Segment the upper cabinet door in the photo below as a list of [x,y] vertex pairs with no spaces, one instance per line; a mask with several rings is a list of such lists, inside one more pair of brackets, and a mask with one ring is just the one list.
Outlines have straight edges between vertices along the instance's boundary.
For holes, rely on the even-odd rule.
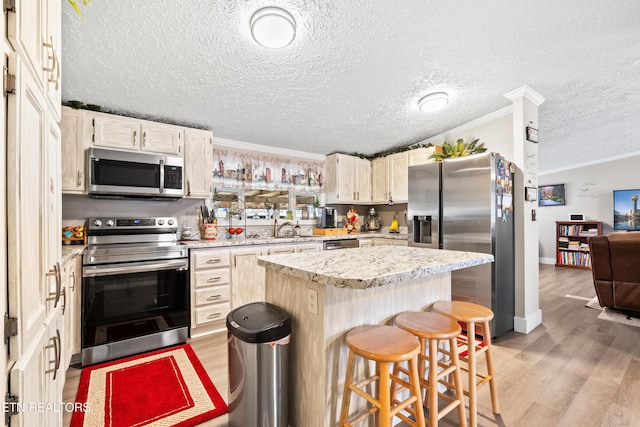
[[45,0],[16,0],[14,10],[7,12],[7,35],[12,46],[22,59],[25,67],[36,77],[35,82],[38,88],[44,90],[45,85],[44,56],[45,47],[43,44],[46,38],[46,26],[44,20],[46,19]]
[[185,160],[185,193],[186,197],[201,198],[209,198],[212,194],[213,151],[212,138],[212,133],[209,131],[202,131],[190,129],[185,129],[185,146],[184,150]]
[[388,199],[388,190],[389,178],[388,174],[389,168],[389,162],[387,157],[372,159],[371,166],[372,196],[372,203],[387,203]]
[[143,121],[142,124],[142,136],[140,150],[158,153],[175,154],[173,155],[183,156],[183,128],[177,126]]
[[412,166],[434,162],[436,160],[429,158],[435,151],[435,146],[430,147],[423,147],[416,149],[410,150],[406,153],[408,153],[408,166]]
[[139,151],[141,134],[141,128],[139,120],[124,117],[105,114],[96,114],[93,119],[94,134],[93,135],[93,144],[98,147],[104,147],[128,150]]
[[46,5],[46,15],[47,17],[45,21],[46,27],[44,34],[44,46],[43,69],[45,72],[45,87],[48,101],[57,122],[61,117],[61,54],[61,0],[42,0]]
[[85,111],[64,107],[60,125],[62,136],[62,188],[63,192],[84,194],[86,188],[85,153],[85,149],[91,136],[85,134]]
[[403,152],[388,156],[389,158],[389,178],[390,176],[389,186],[390,198],[395,202],[406,202],[408,199],[408,161],[407,152]]
[[337,199],[341,202],[352,202],[356,200],[355,182],[356,178],[356,157],[345,155],[337,155],[337,163],[338,161],[337,170]]
[[356,173],[355,180],[356,184],[355,189],[355,198],[356,202],[367,204],[371,202],[371,162],[366,159],[356,158]]

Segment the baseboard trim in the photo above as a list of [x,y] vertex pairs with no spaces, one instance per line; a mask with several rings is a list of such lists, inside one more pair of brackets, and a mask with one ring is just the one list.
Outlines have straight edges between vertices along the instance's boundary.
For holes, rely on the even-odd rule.
[[556,259],[554,258],[539,258],[539,263],[542,264],[553,265],[556,263]]
[[514,317],[514,331],[519,333],[528,334],[539,325],[542,323],[542,312],[539,308],[538,310],[529,315],[525,318],[518,317]]

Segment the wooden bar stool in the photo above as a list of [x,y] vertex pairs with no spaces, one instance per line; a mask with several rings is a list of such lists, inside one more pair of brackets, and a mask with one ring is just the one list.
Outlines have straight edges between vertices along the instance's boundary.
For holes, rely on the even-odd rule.
[[[417,356],[420,351],[420,345],[418,339],[407,331],[384,325],[367,325],[357,327],[349,331],[346,338],[349,353],[344,388],[339,427],[350,426],[377,412],[377,427],[390,427],[392,419],[395,415],[409,425],[416,427],[424,427],[424,419],[417,365]],[[376,373],[356,383],[353,382],[356,356],[376,362]],[[367,400],[371,405],[349,419],[349,410],[352,391]],[[391,374],[389,367],[390,362],[395,365],[405,361],[409,362],[409,382]],[[402,402],[391,402],[391,390],[399,385],[411,391],[410,396]],[[375,397],[363,389],[376,381]],[[410,419],[403,411],[415,415],[415,420]],[[413,410],[408,407],[413,404]]]
[[[468,371],[469,381],[469,390],[463,390],[469,396],[469,419],[471,427],[477,427],[477,389],[488,382],[490,387],[491,402],[493,413],[499,414],[499,404],[496,383],[494,375],[491,340],[491,335],[489,322],[493,319],[494,313],[488,308],[474,303],[459,301],[438,301],[433,306],[433,311],[447,316],[459,322],[467,324],[467,336],[462,335],[458,338],[467,341],[467,356],[460,355],[460,360],[466,363],[466,367],[461,364],[461,369]],[[477,372],[477,356],[485,354],[487,369],[487,374]],[[476,324],[480,325],[483,344],[478,343],[475,338]]]
[[[453,410],[458,409],[459,426],[463,427],[467,426],[464,402],[464,397],[461,378],[456,339],[461,332],[459,323],[446,316],[430,312],[405,312],[395,316],[395,325],[417,336],[421,345],[421,352],[418,359],[418,371],[422,387],[426,392],[425,403],[429,410],[429,425],[433,427],[438,426],[438,420]],[[454,392],[455,396],[451,397],[438,391],[439,382]],[[438,405],[439,397],[448,402],[447,406],[440,411]],[[449,342],[449,350],[440,346],[441,342]],[[428,364],[428,373],[425,377],[425,364]],[[444,359],[438,360],[439,354],[445,355]],[[453,383],[448,379],[453,373]],[[392,390],[392,402],[394,396]]]

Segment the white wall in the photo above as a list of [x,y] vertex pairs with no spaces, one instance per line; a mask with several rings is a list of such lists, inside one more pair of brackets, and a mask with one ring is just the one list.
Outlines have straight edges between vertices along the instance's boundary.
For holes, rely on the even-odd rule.
[[539,174],[539,186],[554,184],[565,184],[566,198],[566,206],[538,206],[540,263],[555,264],[555,221],[568,221],[571,213],[584,213],[589,220],[603,221],[603,233],[611,232],[613,225],[613,190],[630,189],[640,189],[640,174],[639,170],[640,154],[628,157],[566,170]]

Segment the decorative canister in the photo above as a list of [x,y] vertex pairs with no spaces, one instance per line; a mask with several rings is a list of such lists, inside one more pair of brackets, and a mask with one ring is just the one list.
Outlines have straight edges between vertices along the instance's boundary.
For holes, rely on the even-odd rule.
[[203,224],[203,235],[204,239],[209,240],[215,240],[218,235],[218,231],[217,224],[211,223],[207,223]]

